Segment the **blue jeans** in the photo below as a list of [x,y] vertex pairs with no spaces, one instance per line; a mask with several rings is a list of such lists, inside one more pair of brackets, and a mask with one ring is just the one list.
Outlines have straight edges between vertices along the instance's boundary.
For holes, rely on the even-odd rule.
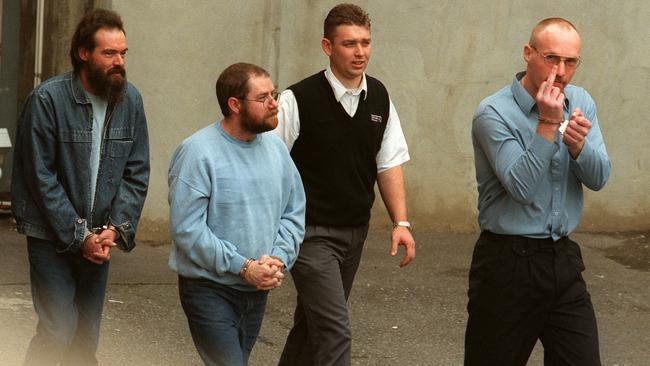
[[35,310],[39,318],[35,336],[31,340],[26,354],[25,365],[68,365],[97,365],[95,355],[98,343],[101,317],[108,274],[108,262],[98,265],[84,259],[78,254],[56,252],[57,243],[28,236],[27,241],[32,296]]
[[261,326],[267,299],[268,291],[241,291],[204,279],[196,279],[179,276],[179,293],[182,306],[187,317],[190,330],[195,345],[200,356],[207,366],[240,366],[247,365],[250,353],[256,341]]

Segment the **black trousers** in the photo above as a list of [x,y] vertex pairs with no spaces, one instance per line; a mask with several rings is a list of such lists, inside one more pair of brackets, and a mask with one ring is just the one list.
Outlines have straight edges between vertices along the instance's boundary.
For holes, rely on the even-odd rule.
[[573,365],[600,366],[597,325],[592,303],[581,273],[585,269],[578,244],[565,237],[554,243],[551,239],[532,239],[519,236],[500,235],[484,231],[480,236],[475,246],[469,275],[468,308],[469,315],[465,340],[465,366],[483,365],[506,366],[525,365],[538,338],[544,346],[544,365]]
[[368,225],[356,227],[333,227],[308,225],[298,258],[290,272],[298,294],[293,327],[288,336],[279,364],[283,366],[349,366],[351,362],[351,336],[347,302],[361,258],[363,246],[368,230]]

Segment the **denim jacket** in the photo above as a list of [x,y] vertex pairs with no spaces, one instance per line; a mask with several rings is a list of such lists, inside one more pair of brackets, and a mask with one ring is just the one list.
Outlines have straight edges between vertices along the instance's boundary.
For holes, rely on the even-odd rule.
[[[122,250],[130,251],[135,245],[135,233],[147,191],[150,167],[147,125],[141,95],[130,82],[123,100],[116,105],[108,105],[101,142],[99,169],[96,182],[90,182],[90,159],[92,140],[92,106],[84,91],[81,81],[76,74],[70,72],[42,82],[28,97],[18,121],[11,186],[12,208],[20,232],[26,235],[57,242],[57,251],[62,252],[78,252],[83,242],[87,230],[107,224],[114,225],[121,236],[117,243]],[[90,197],[91,184],[96,184],[95,197]]]

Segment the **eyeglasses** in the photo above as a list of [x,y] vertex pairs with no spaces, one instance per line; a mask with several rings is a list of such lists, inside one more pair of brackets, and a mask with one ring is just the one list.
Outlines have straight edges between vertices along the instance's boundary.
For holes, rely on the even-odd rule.
[[529,46],[538,53],[543,59],[546,64],[550,66],[558,65],[562,62],[564,62],[565,67],[570,68],[576,68],[580,65],[581,61],[579,57],[575,58],[571,57],[564,57],[552,54],[546,55],[543,54],[532,45]]
[[237,99],[241,100],[252,101],[256,102],[263,103],[264,107],[270,109],[271,100],[272,101],[278,102],[278,101],[280,94],[278,91],[274,90],[268,94],[261,97],[255,99],[251,99],[236,97]]

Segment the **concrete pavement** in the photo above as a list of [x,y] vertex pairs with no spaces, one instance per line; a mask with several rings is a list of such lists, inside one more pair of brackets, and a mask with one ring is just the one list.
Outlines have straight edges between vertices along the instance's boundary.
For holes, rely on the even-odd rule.
[[[398,269],[398,259],[388,256],[388,234],[383,231],[371,231],[350,301],[353,330],[353,365],[461,365],[466,312],[467,273],[476,234],[415,232],[418,247],[416,262],[404,269]],[[98,357],[102,366],[145,365],[202,365],[192,343],[178,299],[175,274],[167,268],[168,243],[147,243],[139,246],[130,254],[115,252],[112,261]],[[613,235],[577,234],[572,237],[581,244],[587,269],[584,275],[592,295],[599,323],[603,365],[650,365],[650,308],[648,236],[642,232]],[[0,340],[0,365],[19,365],[36,324],[36,317],[32,308],[24,237],[11,230],[7,216],[0,216]],[[295,293],[290,279],[279,289],[271,293],[261,334],[251,356],[250,365],[275,365],[292,322]],[[543,365],[539,346],[532,355],[529,365]]]

